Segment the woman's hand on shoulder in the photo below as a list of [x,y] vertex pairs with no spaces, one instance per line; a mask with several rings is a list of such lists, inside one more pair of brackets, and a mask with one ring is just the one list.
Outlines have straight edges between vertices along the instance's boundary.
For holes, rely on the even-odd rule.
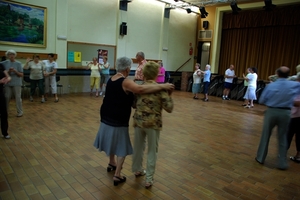
[[146,93],[151,93],[153,92],[162,90],[173,91],[175,87],[173,84],[167,83],[162,84],[148,85],[140,85],[136,84],[133,80],[129,79],[125,79],[123,82],[123,86],[122,84],[124,90],[139,94]]
[[162,84],[158,84],[164,88],[161,89],[166,90],[169,92],[169,91],[173,91],[175,88],[174,84],[169,83],[166,83]]

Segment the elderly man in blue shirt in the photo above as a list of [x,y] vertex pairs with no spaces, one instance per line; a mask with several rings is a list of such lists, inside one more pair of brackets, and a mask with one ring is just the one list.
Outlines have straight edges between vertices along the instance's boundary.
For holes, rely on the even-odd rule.
[[290,70],[288,67],[282,66],[276,72],[279,78],[274,82],[269,84],[264,90],[259,100],[259,104],[264,104],[268,107],[265,113],[262,133],[260,143],[258,148],[257,155],[255,159],[258,163],[263,164],[267,155],[268,151],[269,140],[273,129],[276,125],[278,128],[278,146],[279,150],[278,161],[278,168],[283,170],[288,168],[287,159],[287,139],[286,135],[290,119],[291,109],[293,105],[293,101],[296,95],[300,94],[300,86],[299,82],[296,82],[287,80]]

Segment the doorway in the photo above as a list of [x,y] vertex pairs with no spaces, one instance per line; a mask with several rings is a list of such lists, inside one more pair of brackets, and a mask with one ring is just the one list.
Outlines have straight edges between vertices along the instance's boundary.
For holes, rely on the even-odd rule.
[[197,63],[199,63],[201,66],[201,70],[205,70],[205,67],[208,63],[209,65],[210,53],[210,48],[211,42],[206,42],[200,41],[202,42],[198,42],[198,48]]

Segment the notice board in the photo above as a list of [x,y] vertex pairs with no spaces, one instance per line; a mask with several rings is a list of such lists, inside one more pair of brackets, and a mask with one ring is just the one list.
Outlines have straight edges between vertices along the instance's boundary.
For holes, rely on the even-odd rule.
[[[98,57],[98,49],[107,50],[108,60],[112,69],[115,69],[116,51],[116,46],[110,45],[97,44],[87,43],[72,42],[68,42],[67,44],[67,48],[68,54],[67,52],[68,57],[67,62],[67,68],[72,69],[81,69],[87,66],[88,63],[92,61],[93,57],[99,58]],[[78,59],[75,59],[77,54],[80,54],[81,61],[79,62],[78,63]]]

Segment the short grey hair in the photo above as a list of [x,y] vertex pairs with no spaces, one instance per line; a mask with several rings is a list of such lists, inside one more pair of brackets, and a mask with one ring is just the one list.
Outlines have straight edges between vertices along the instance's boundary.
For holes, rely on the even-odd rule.
[[7,56],[10,54],[15,54],[13,55],[17,56],[17,54],[15,50],[9,50],[4,54]]
[[207,69],[211,69],[211,66],[208,64],[205,66],[209,68]]
[[144,60],[145,56],[144,52],[137,52],[137,54],[135,55],[142,57]]
[[122,57],[118,58],[116,62],[117,72],[122,72],[126,70],[127,68],[131,68],[132,62],[132,60],[130,58],[126,57]]
[[296,71],[297,73],[300,72],[300,64],[296,66]]
[[298,72],[297,75],[297,80],[300,81],[300,72]]

